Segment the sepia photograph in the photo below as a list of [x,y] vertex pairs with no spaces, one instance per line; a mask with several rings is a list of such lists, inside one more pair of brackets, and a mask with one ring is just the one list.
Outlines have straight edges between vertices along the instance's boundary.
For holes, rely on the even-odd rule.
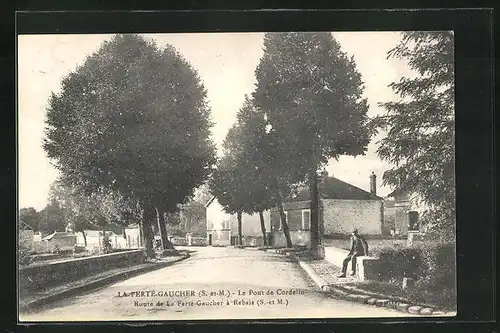
[[453,31],[315,31],[307,32],[250,32],[95,34],[18,34],[17,39],[17,133],[18,155],[17,286],[19,322],[173,321],[365,318],[441,318],[457,316],[455,161],[455,64]]

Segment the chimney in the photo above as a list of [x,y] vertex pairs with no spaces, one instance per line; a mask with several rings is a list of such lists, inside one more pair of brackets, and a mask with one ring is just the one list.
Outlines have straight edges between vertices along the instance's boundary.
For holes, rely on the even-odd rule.
[[376,176],[372,170],[372,174],[370,176],[370,193],[374,196],[378,195],[377,194],[376,187]]

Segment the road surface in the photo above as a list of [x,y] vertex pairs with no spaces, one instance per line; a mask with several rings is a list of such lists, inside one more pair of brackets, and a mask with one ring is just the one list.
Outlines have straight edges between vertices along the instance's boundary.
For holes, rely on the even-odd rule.
[[151,272],[81,295],[50,304],[34,313],[20,315],[20,321],[91,321],[182,320],[241,319],[341,318],[380,317],[406,317],[410,315],[385,308],[381,308],[330,298],[318,290],[297,264],[282,256],[263,251],[217,247],[198,247],[190,258],[171,266]]

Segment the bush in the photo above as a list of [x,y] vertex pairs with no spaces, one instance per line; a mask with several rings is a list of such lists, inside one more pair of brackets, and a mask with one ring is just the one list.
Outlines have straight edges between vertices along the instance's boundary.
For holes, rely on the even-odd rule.
[[411,247],[386,247],[372,250],[377,257],[388,264],[383,266],[387,268],[383,273],[382,278],[389,281],[395,279],[399,280],[403,277],[408,277],[416,279],[417,287],[434,290],[452,289],[456,289],[456,275],[455,244],[442,244],[438,245],[425,243],[421,243]]
[[417,281],[418,285],[424,286],[430,289],[456,289],[456,263],[455,244],[445,244],[432,247],[422,247],[421,252],[421,256],[422,256],[419,281]]
[[384,268],[380,277],[385,280],[392,280],[396,279],[399,280],[404,277],[407,277],[417,279],[419,275],[419,269],[421,258],[421,253],[419,249],[411,247],[409,248],[398,246],[392,247],[385,247],[372,250],[372,255],[378,257],[382,262],[387,263],[383,265]]
[[29,250],[24,248],[20,248],[18,252],[18,261],[20,265],[28,265],[32,263],[33,262],[33,258],[30,254],[30,252]]
[[104,232],[104,233],[102,241],[103,252],[106,253],[111,253],[112,249],[112,245],[110,237],[108,233]]

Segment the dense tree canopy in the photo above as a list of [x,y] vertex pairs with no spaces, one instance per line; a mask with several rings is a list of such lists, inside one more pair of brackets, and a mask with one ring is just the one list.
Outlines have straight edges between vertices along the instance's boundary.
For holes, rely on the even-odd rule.
[[216,198],[227,214],[237,214],[238,220],[238,244],[241,244],[242,239],[241,228],[241,222],[242,213],[246,210],[248,210],[248,195],[243,185],[245,181],[245,175],[239,165],[237,157],[231,154],[231,150],[227,149],[228,138],[232,136],[237,129],[235,126],[229,132],[225,142],[225,151],[224,156],[220,158],[210,180],[209,185],[210,191]]
[[[254,94],[255,104],[265,112],[274,131],[280,134],[279,145],[283,150],[282,155],[287,153],[291,156],[287,160],[297,164],[298,170],[304,169],[308,171],[311,167],[311,161],[319,165],[342,155],[350,155],[354,156],[365,153],[371,134],[368,130],[367,103],[362,96],[363,86],[360,75],[352,58],[350,59],[340,50],[340,46],[330,33],[267,33],[264,42],[264,55],[256,71],[258,83]],[[315,149],[313,154],[313,140]]]
[[38,213],[35,208],[31,207],[27,207],[29,208],[21,208],[19,212],[19,220],[26,224],[24,225],[20,225],[21,230],[22,229],[26,228],[30,228],[33,230],[38,231],[39,229],[40,218]]
[[64,210],[58,202],[54,200],[49,200],[49,202],[44,209],[39,212],[40,221],[39,226],[39,230],[44,236],[52,233],[57,231],[61,232],[65,231],[67,225],[66,218]]
[[333,37],[331,33],[266,33],[264,40],[264,54],[256,71],[257,85],[254,95],[255,106],[263,111],[271,130],[267,138],[270,142],[267,147],[276,180],[286,184],[300,183],[306,181],[311,188],[311,247],[316,247],[318,239],[318,229],[317,170],[331,159],[344,155],[357,156],[365,153],[372,134],[367,118],[368,104],[362,96],[363,84],[353,58],[349,59],[340,49],[340,45]]
[[387,131],[387,136],[379,142],[378,156],[394,165],[391,169],[384,173],[383,180],[385,184],[393,186],[398,191],[417,194],[430,209],[424,216],[429,228],[434,228],[442,234],[454,237],[455,217],[455,172],[454,154],[455,150],[454,137],[454,38],[452,32],[404,32],[400,44],[388,52],[388,57],[406,60],[417,75],[413,77],[404,77],[390,85],[395,93],[400,96],[399,100],[382,103],[388,113],[377,118],[375,122]]
[[[136,35],[117,35],[110,41],[106,42],[78,68],[63,80],[61,93],[50,98],[44,149],[60,171],[65,182],[90,194],[98,192],[104,187],[124,197],[139,201],[143,209],[156,212],[160,229],[164,232],[163,213],[175,210],[177,205],[184,202],[193,195],[194,189],[203,183],[211,172],[211,167],[214,162],[214,147],[210,135],[211,119],[205,91],[197,73],[183,57],[171,46],[162,49]],[[162,233],[162,239],[166,240],[166,233]]]

